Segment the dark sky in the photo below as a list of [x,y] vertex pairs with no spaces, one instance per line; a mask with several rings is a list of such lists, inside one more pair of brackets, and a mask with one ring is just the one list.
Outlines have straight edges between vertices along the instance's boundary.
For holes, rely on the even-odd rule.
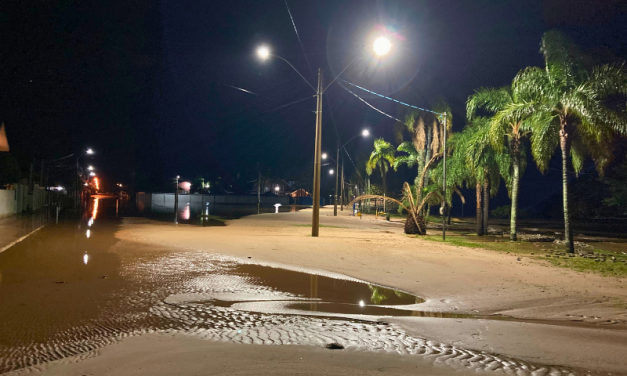
[[[396,42],[396,54],[378,64],[363,58],[343,75],[347,80],[419,106],[429,107],[434,99],[442,95],[453,106],[455,130],[464,127],[464,101],[477,87],[508,85],[516,73],[525,66],[542,64],[539,45],[542,34],[553,27],[567,32],[582,48],[605,60],[627,58],[627,2],[570,0],[532,1],[459,0],[389,1],[288,1],[306,56],[298,40],[284,1],[157,1],[139,0],[131,1],[2,1],[0,19],[3,42],[0,76],[2,82],[0,120],[5,122],[13,153],[38,158],[57,157],[92,147],[99,152],[93,163],[98,166],[105,181],[134,182],[139,190],[166,183],[169,177],[221,176],[241,185],[254,174],[258,165],[280,177],[295,179],[312,172],[315,116],[315,98],[274,111],[276,107],[311,96],[314,91],[285,63],[275,58],[262,62],[254,54],[260,43],[270,46],[273,52],[290,61],[314,85],[316,70],[321,67],[327,83],[350,61],[360,55],[374,32],[387,31]],[[332,151],[336,143],[335,128],[344,142],[365,127],[392,142],[393,121],[369,109],[336,84],[325,93],[323,113],[323,150]],[[531,163],[522,181],[521,204],[530,203],[560,186],[556,171],[542,177]],[[347,149],[353,156],[366,155],[372,149],[372,140],[355,139]],[[399,114],[396,104],[364,95],[372,104],[393,115]],[[412,176],[406,170],[393,179],[398,184]],[[258,96],[236,90],[230,86],[245,88]]]

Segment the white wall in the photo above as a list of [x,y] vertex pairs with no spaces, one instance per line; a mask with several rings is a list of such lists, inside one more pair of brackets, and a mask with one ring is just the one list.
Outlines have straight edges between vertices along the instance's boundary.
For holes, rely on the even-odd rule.
[[22,184],[14,184],[14,190],[0,190],[0,217],[4,217],[25,211],[29,209],[33,211],[37,210],[43,207],[45,203],[46,192],[44,188],[35,184],[32,195],[28,193],[28,185]]
[[12,215],[15,213],[15,197],[16,191],[12,190],[0,190],[0,217],[4,217]]

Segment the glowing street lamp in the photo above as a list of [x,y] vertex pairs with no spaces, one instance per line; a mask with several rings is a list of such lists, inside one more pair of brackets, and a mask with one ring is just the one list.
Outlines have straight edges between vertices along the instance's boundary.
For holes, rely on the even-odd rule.
[[268,58],[270,55],[270,51],[268,47],[266,46],[260,46],[257,51],[257,55],[262,59],[264,60]]
[[366,137],[369,136],[369,130],[365,129],[362,131],[362,136]]
[[92,171],[92,173],[91,171],[89,175],[92,177],[95,177],[96,175],[96,173]]
[[322,153],[322,157],[321,155],[322,159],[326,159],[327,157],[327,153]]
[[95,170],[94,169],[94,167],[92,166],[88,166],[88,170],[91,171]]
[[390,51],[391,47],[391,43],[390,43],[389,39],[388,39],[384,37],[378,37],[374,42],[374,43],[373,47],[375,52],[378,56],[382,56],[386,54]]
[[[315,94],[317,100],[314,163],[314,170],[312,220],[312,237],[317,237],[319,234],[319,213],[320,199],[321,157],[325,159],[325,156],[321,156],[322,122],[322,96],[327,89],[356,61],[365,56],[359,56],[354,59],[326,86],[323,85],[323,77],[321,68],[318,71],[318,79],[317,88],[312,85],[290,62],[283,58],[271,52],[269,46],[260,46],[256,51],[259,58],[266,61],[269,57],[275,57],[284,61],[311,87]],[[386,54],[390,51],[392,45],[388,39],[384,37],[379,37],[374,42],[374,50],[377,56],[382,56]],[[337,215],[337,205],[335,204],[334,214]],[[338,158],[339,156],[339,141],[338,143]],[[337,178],[336,180],[336,193],[337,191]],[[369,133],[364,134],[366,137]]]
[[333,175],[334,174],[334,170],[332,168],[330,171],[329,169],[329,174]]
[[95,154],[94,153],[93,149],[89,148],[86,150],[86,154],[91,155]]

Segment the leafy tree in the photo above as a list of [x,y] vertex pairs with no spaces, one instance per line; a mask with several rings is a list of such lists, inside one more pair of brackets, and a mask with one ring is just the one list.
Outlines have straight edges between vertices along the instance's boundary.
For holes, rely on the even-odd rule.
[[595,162],[598,172],[602,173],[605,167],[612,157],[612,139],[615,134],[627,136],[627,119],[624,106],[621,110],[614,110],[607,106],[605,101],[608,97],[617,95],[623,97],[627,95],[627,72],[622,64],[608,64],[590,68],[576,48],[564,35],[556,31],[549,31],[543,36],[541,50],[545,60],[545,68],[529,67],[519,73],[514,81],[515,91],[525,97],[525,101],[507,106],[505,110],[495,116],[504,121],[522,118],[533,114],[543,116],[544,121],[534,122],[531,148],[534,159],[541,171],[545,171],[555,149],[560,148],[562,161],[563,207],[566,242],[570,253],[574,251],[569,208],[568,187],[568,177],[569,161],[577,174],[583,167],[584,158],[589,155]]
[[395,148],[388,142],[381,138],[379,138],[374,141],[374,149],[366,165],[366,171],[370,176],[377,167],[380,170],[383,182],[383,192],[385,196],[387,192],[386,175],[390,166],[393,166],[395,158]]
[[[467,118],[472,121],[476,116],[476,112],[480,108],[495,115],[487,122],[481,122],[484,130],[477,134],[475,145],[480,154],[490,150],[486,148],[490,143],[496,154],[507,153],[511,158],[511,179],[506,179],[511,197],[510,234],[510,240],[517,240],[517,225],[518,195],[522,166],[525,162],[523,146],[523,139],[528,136],[531,131],[533,122],[541,122],[542,116],[531,113],[522,113],[514,112],[510,110],[518,108],[526,103],[527,98],[518,91],[513,83],[511,87],[493,88],[480,88],[467,99]],[[479,158],[489,157],[490,153],[488,153]],[[489,210],[484,210],[486,215]]]

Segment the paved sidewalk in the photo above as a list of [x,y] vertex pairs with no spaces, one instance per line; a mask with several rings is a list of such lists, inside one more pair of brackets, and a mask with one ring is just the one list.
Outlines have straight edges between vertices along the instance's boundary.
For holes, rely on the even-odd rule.
[[0,219],[0,253],[8,249],[15,244],[24,239],[31,234],[38,230],[46,224],[48,220],[45,210],[40,211],[32,214],[22,214],[1,218]]

